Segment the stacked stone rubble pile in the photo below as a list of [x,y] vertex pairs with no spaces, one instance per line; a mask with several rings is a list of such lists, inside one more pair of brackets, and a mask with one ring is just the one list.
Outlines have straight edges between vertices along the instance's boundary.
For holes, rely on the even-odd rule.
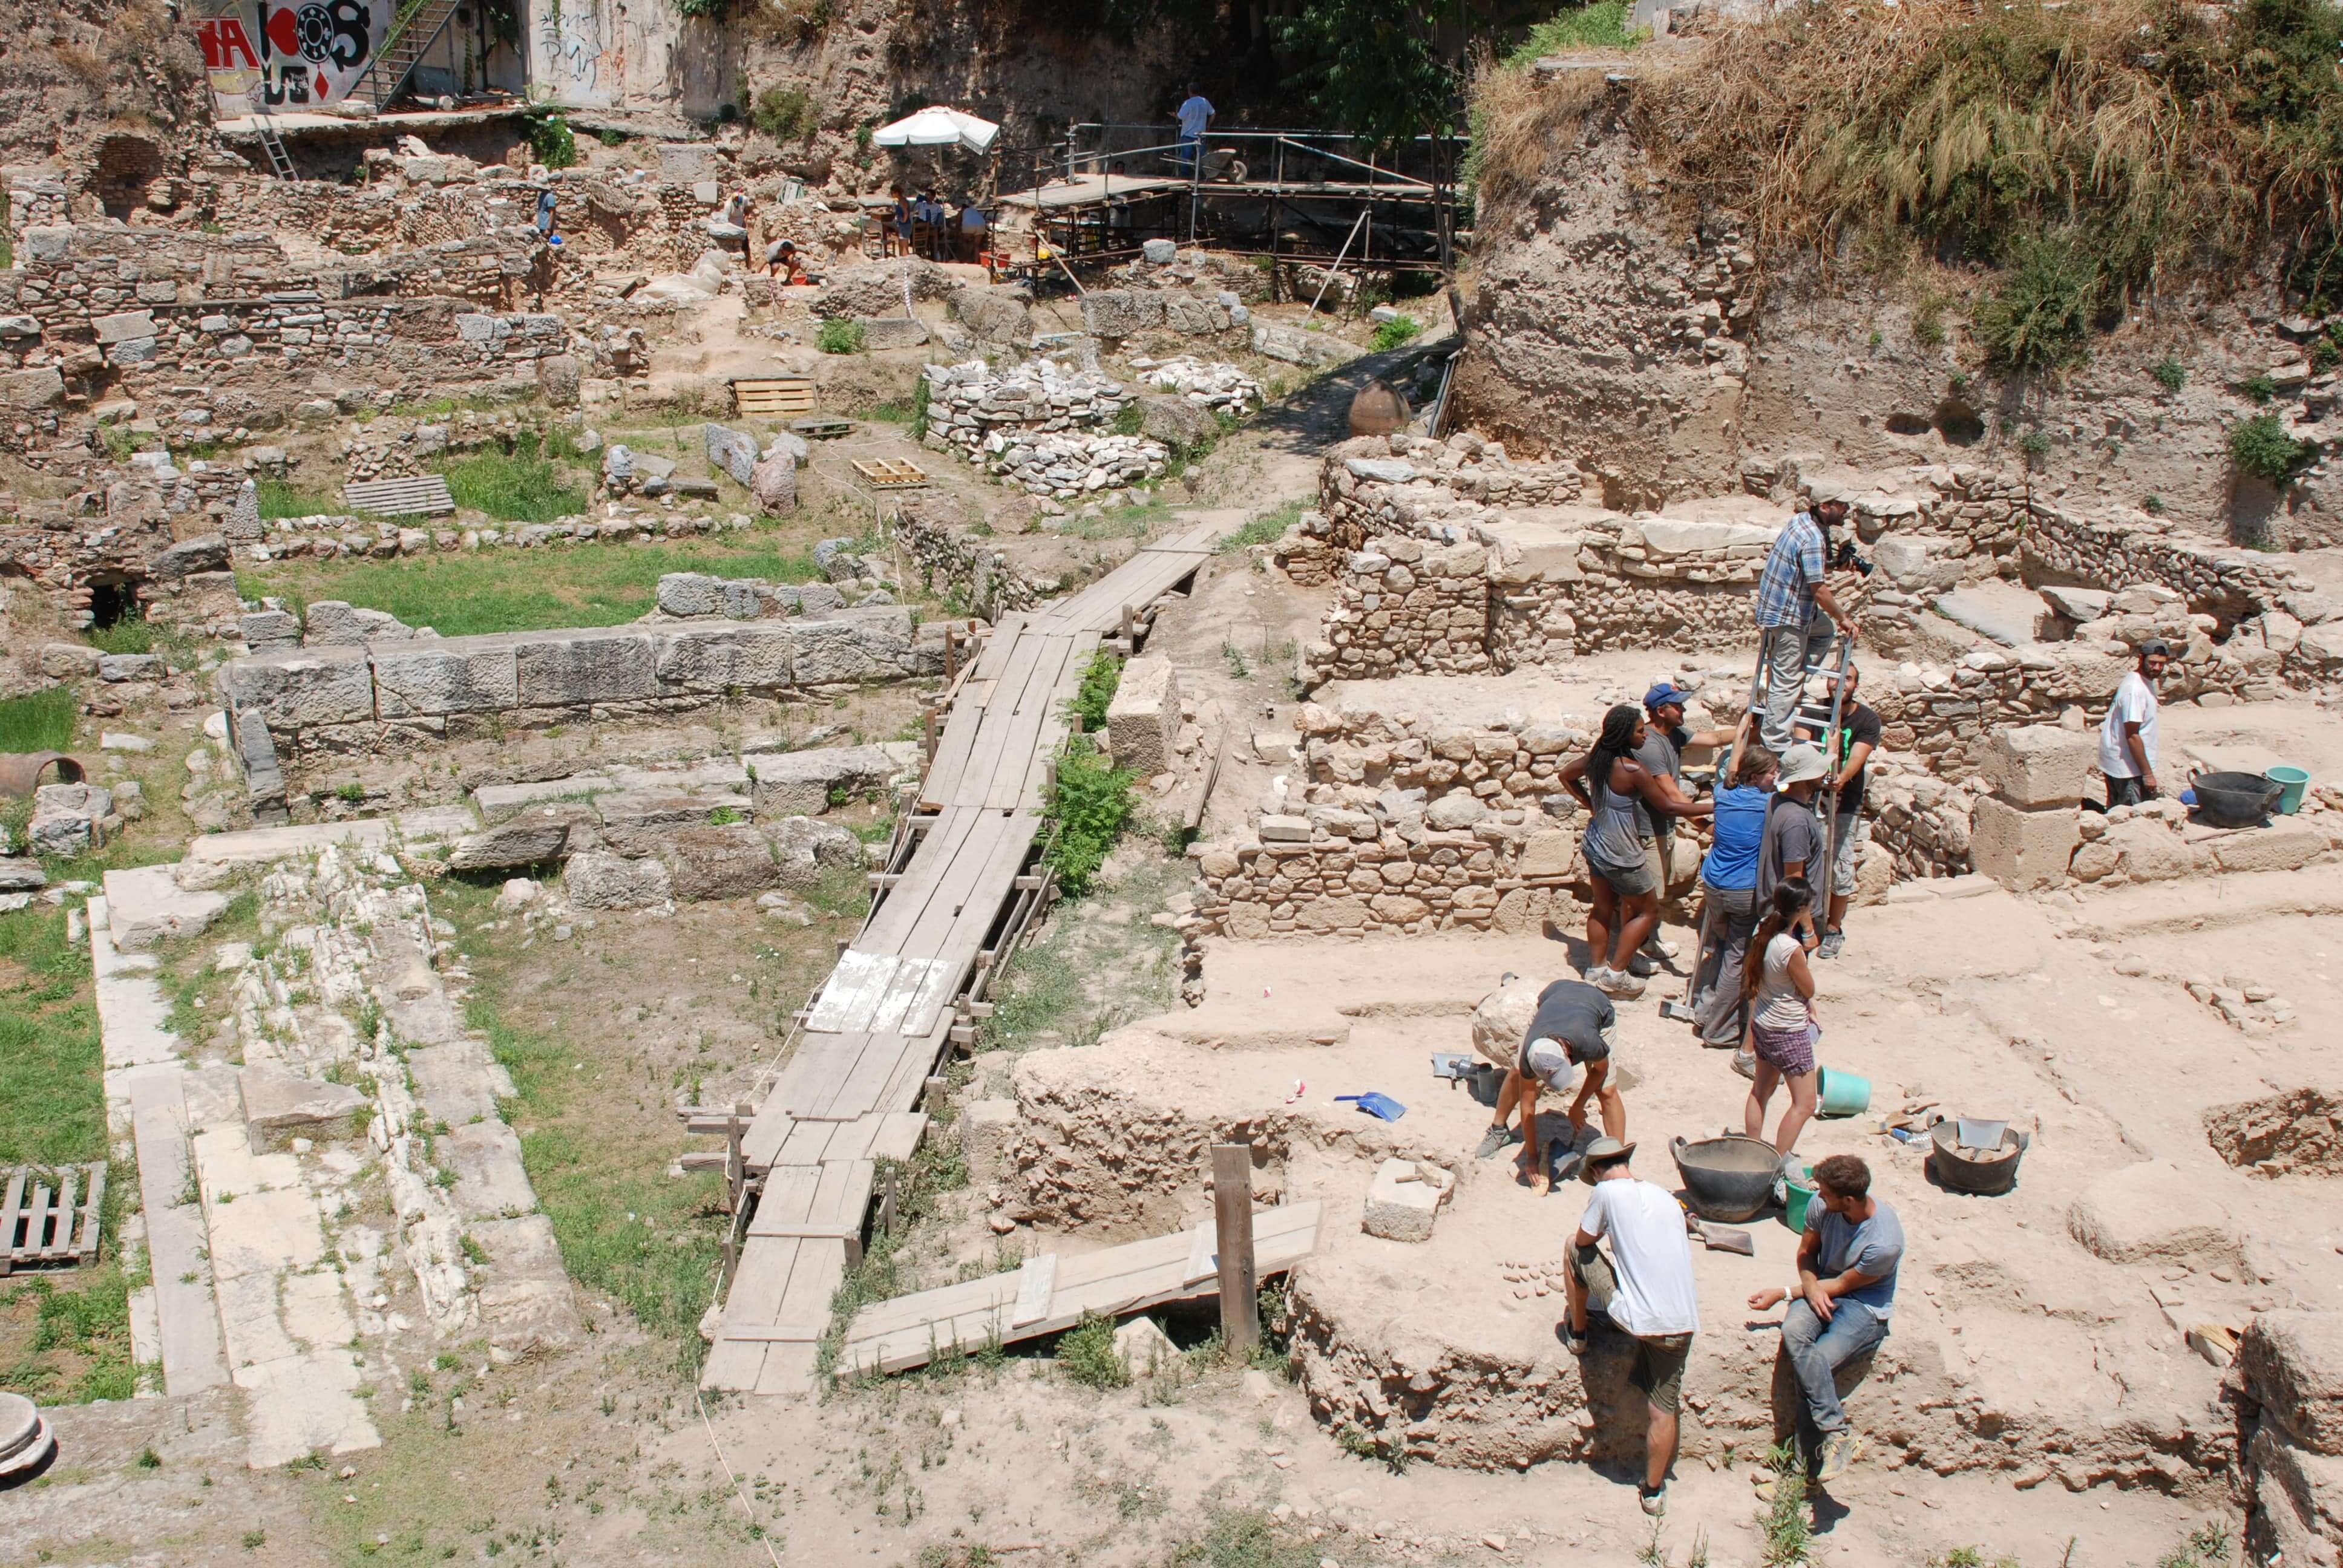
[[1186,356],[1161,362],[1141,359],[1131,361],[1143,385],[1156,391],[1178,394],[1218,411],[1241,416],[1262,404],[1262,391],[1258,382],[1235,367],[1222,362],[1209,363]]

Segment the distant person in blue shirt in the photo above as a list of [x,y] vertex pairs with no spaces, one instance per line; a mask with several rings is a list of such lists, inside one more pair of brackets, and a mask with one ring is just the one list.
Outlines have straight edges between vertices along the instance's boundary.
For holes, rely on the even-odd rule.
[[1743,993],[1739,981],[1747,943],[1759,918],[1755,894],[1759,846],[1779,764],[1773,752],[1753,742],[1744,746],[1732,784],[1714,791],[1713,842],[1700,867],[1701,950],[1695,960],[1692,1001],[1698,1036],[1704,1044],[1724,1048],[1738,1047],[1745,1032]]
[[1839,1153],[1814,1166],[1815,1195],[1808,1204],[1798,1256],[1796,1289],[1762,1289],[1747,1298],[1750,1309],[1762,1312],[1787,1302],[1782,1330],[1783,1346],[1801,1391],[1800,1443],[1816,1482],[1825,1484],[1847,1470],[1863,1445],[1851,1429],[1835,1383],[1836,1369],[1876,1347],[1887,1335],[1906,1236],[1892,1208],[1870,1195],[1871,1171],[1859,1157]]
[[1214,106],[1190,84],[1187,88],[1187,95],[1175,112],[1179,131],[1179,164],[1183,174],[1192,173],[1211,119],[1215,112]]

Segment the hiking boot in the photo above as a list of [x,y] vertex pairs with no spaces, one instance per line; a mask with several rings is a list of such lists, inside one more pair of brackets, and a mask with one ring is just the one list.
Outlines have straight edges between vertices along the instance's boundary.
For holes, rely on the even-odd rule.
[[1815,956],[1822,960],[1835,959],[1844,950],[1845,939],[1843,930],[1832,930],[1825,932],[1819,941]]
[[1755,1063],[1755,1059],[1752,1050],[1746,1048],[1737,1049],[1731,1062],[1733,1069],[1737,1074],[1754,1081]]
[[1492,1126],[1485,1133],[1474,1151],[1474,1158],[1482,1160],[1492,1158],[1512,1144],[1520,1141],[1522,1134],[1512,1129],[1502,1126]]
[[1664,1482],[1659,1488],[1648,1490],[1639,1486],[1638,1494],[1642,1511],[1647,1515],[1656,1519],[1664,1515],[1666,1509],[1666,1487]]
[[1863,1449],[1863,1440],[1850,1430],[1844,1430],[1826,1435],[1815,1477],[1816,1483],[1826,1483],[1845,1473]]

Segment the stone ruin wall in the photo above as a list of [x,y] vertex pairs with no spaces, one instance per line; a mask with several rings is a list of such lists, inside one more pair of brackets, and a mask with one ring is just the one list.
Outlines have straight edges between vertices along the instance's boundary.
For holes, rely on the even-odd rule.
[[918,567],[931,591],[957,594],[970,614],[989,618],[996,612],[1028,609],[1046,597],[1042,587],[1018,571],[1001,552],[986,547],[980,537],[969,533],[958,518],[958,506],[947,497],[910,497],[899,508],[891,526],[891,537]]

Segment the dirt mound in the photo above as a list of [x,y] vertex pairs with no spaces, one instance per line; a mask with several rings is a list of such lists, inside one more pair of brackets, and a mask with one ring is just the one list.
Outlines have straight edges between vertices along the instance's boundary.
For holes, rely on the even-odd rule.
[[2204,1116],[2207,1137],[2215,1151],[2232,1166],[2268,1177],[2291,1174],[2343,1175],[2343,1094],[2305,1087],[2276,1096],[2211,1109]]

